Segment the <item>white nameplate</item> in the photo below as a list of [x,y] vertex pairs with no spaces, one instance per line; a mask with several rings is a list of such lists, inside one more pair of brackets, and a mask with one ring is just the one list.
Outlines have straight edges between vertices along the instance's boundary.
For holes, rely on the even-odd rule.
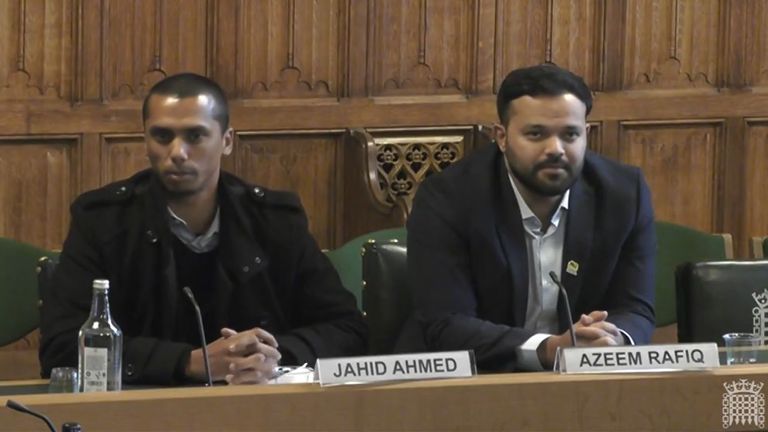
[[392,355],[318,359],[316,365],[321,386],[336,384],[352,384],[399,380],[418,380],[425,379],[471,377],[476,373],[473,354],[469,351],[444,352]]
[[564,373],[642,372],[674,371],[689,370],[699,370],[715,368],[720,366],[717,345],[713,343],[694,343],[686,344],[602,347],[572,347],[559,350],[558,356],[554,370]]

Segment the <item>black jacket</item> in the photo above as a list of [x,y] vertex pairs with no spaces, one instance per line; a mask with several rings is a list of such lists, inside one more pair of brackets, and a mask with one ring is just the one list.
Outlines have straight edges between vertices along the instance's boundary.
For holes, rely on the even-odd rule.
[[[42,339],[40,353],[43,376],[48,376],[52,367],[77,365],[77,332],[88,316],[92,297],[91,286],[94,278],[110,279],[110,305],[113,318],[124,333],[123,380],[128,383],[169,383],[179,378],[179,370],[190,351],[200,346],[190,339],[184,321],[191,329],[196,325],[190,307],[179,288],[166,207],[159,182],[150,171],[142,171],[129,179],[83,194],[71,206],[71,226],[54,276],[52,292],[46,294],[41,313]],[[219,185],[220,231],[213,292],[207,305],[202,305],[208,344],[219,337],[218,328],[227,327],[240,331],[259,326],[275,335],[285,364],[313,363],[317,357],[356,355],[365,353],[367,329],[352,294],[344,289],[336,272],[309,232],[307,220],[298,198],[293,194],[251,186],[231,174],[223,173]]]
[[[525,235],[520,212],[501,153],[495,145],[488,145],[443,172],[429,177],[418,190],[408,224],[408,269],[419,326],[411,325],[411,334],[404,335],[402,344],[419,344],[419,337],[414,328],[421,327],[428,350],[474,349],[479,369],[505,371],[518,369],[516,349],[536,332],[524,329],[529,281]],[[639,169],[619,164],[587,151],[581,177],[571,188],[562,261],[561,279],[567,292],[574,319],[595,310],[608,310],[608,320],[627,332],[637,344],[648,343],[654,327],[654,277],[656,241],[650,193]],[[566,330],[568,325],[563,302],[558,303],[560,331]],[[578,271],[566,271],[568,262],[578,263]]]

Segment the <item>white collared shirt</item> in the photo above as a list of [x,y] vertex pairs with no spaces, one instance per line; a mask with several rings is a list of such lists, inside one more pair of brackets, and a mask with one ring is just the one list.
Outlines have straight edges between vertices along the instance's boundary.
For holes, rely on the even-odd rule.
[[521,211],[521,216],[526,237],[526,243],[528,262],[528,278],[529,284],[526,313],[525,328],[540,333],[556,333],[559,326],[557,311],[558,295],[559,290],[549,276],[550,272],[555,272],[560,279],[562,264],[562,256],[565,239],[565,230],[570,194],[570,190],[566,191],[551,219],[546,231],[542,232],[542,223],[530,208],[521,195],[510,174],[510,180]]
[[191,231],[187,223],[173,212],[171,208],[167,207],[168,212],[170,216],[169,223],[171,232],[185,245],[191,250],[196,253],[203,253],[211,251],[218,246],[219,238],[220,216],[220,209],[217,207],[216,213],[213,221],[205,233],[198,235]]
[[[538,332],[522,344],[518,349],[518,364],[522,369],[542,371],[543,367],[538,357],[537,348],[547,338],[557,333],[559,326],[557,310],[559,288],[554,283],[549,276],[550,271],[554,272],[561,281],[562,255],[565,243],[566,222],[570,198],[570,189],[565,192],[557,209],[553,215],[546,232],[541,233],[542,223],[532,211],[521,195],[515,183],[507,161],[505,160],[509,179],[521,212],[521,217],[526,235],[526,245],[528,261],[528,298],[524,328]],[[628,344],[635,345],[630,335],[623,330],[619,329]]]
[[524,328],[537,332],[518,348],[518,364],[521,368],[529,370],[544,370],[538,357],[537,348],[545,339],[557,333],[559,321],[557,313],[558,293],[559,289],[548,276],[550,271],[554,271],[560,279],[562,264],[562,255],[565,239],[566,222],[571,190],[566,191],[545,232],[541,232],[542,223],[529,207],[518,190],[506,160],[508,174],[520,211],[524,229],[528,261],[528,295]]

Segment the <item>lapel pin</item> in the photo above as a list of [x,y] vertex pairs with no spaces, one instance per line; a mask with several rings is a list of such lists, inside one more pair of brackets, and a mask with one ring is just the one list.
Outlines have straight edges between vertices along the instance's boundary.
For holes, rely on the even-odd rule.
[[570,260],[567,264],[566,268],[566,272],[571,275],[576,276],[578,275],[579,265],[576,261]]

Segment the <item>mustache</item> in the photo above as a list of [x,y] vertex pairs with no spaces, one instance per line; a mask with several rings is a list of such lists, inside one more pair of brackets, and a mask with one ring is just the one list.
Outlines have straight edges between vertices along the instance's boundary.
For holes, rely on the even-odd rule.
[[533,170],[534,172],[549,168],[558,168],[566,170],[568,172],[572,171],[572,166],[560,158],[556,159],[549,159],[538,163],[534,165]]
[[170,175],[171,174],[177,174],[182,175],[189,174],[193,175],[197,173],[196,170],[187,168],[189,169],[170,169],[164,172],[164,174]]

